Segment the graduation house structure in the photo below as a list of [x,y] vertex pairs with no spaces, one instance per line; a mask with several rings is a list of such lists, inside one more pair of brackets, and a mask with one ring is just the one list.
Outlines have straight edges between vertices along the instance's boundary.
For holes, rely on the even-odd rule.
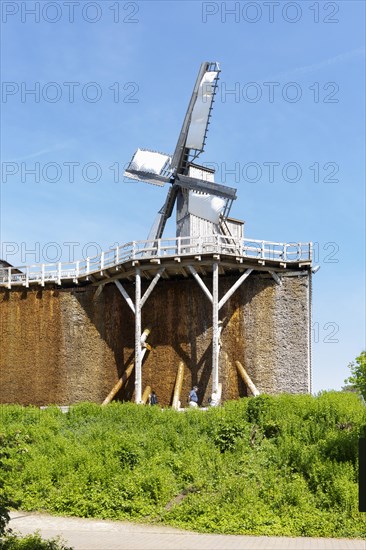
[[[312,243],[282,243],[244,238],[244,222],[229,217],[238,190],[214,181],[214,170],[199,164],[197,159],[204,151],[220,73],[218,62],[203,62],[200,67],[178,139],[172,154],[137,148],[124,174],[132,180],[167,187],[167,196],[147,238],[120,246],[99,255],[69,264],[60,263],[0,268],[0,282],[2,294],[2,310],[12,316],[12,294],[23,292],[54,292],[46,299],[59,301],[57,322],[61,327],[73,322],[69,311],[77,308],[79,325],[94,324],[103,342],[97,342],[89,329],[81,346],[95,347],[98,358],[94,367],[96,375],[91,383],[87,355],[80,348],[80,339],[71,337],[56,344],[72,350],[72,360],[65,359],[65,350],[55,358],[61,391],[47,394],[52,403],[68,404],[81,400],[99,400],[106,404],[114,398],[132,399],[137,403],[145,403],[152,388],[157,390],[160,403],[179,408],[191,386],[198,384],[201,403],[205,404],[214,393],[214,402],[252,394],[287,392],[311,392],[311,295]],[[9,387],[14,356],[9,348],[6,354],[4,387]],[[164,239],[164,229],[175,208],[176,214],[176,235]],[[76,353],[80,375],[90,379],[87,384],[77,384],[73,368]],[[14,389],[0,395],[0,402],[15,401]],[[27,400],[43,405],[40,392]],[[107,385],[112,389],[105,398]],[[63,371],[70,373],[62,378]]]

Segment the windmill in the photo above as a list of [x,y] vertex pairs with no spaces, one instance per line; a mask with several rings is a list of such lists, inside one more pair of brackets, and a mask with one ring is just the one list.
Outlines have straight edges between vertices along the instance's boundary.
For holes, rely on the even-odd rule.
[[228,217],[232,203],[236,198],[236,189],[215,183],[213,170],[195,163],[199,155],[204,151],[220,70],[217,62],[202,62],[173,155],[138,148],[124,173],[128,178],[160,186],[169,185],[169,190],[166,199],[148,236],[148,240],[156,240],[162,237],[166,223],[172,214],[175,204],[177,204],[177,213],[176,236],[181,237],[222,234],[229,236],[234,235],[242,238],[242,222],[233,223],[228,221]]

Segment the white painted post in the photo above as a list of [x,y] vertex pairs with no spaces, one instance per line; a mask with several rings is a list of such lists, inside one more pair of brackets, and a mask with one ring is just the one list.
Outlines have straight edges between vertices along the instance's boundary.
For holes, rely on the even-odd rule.
[[8,275],[7,288],[10,289],[11,289],[11,267],[8,267]]
[[26,288],[29,288],[29,266],[27,266],[26,269],[26,279],[25,284]]
[[203,281],[198,274],[194,267],[190,265],[187,266],[193,276],[203,291],[209,300],[213,303],[213,298],[211,293]]
[[213,300],[213,327],[212,354],[213,352],[212,361],[212,392],[218,391],[219,383],[219,319],[218,296],[218,262],[213,262],[213,290],[212,294]]
[[240,286],[253,270],[252,268],[249,268],[240,277],[221,299],[218,304],[218,309],[220,310],[228,300]]
[[198,238],[197,245],[198,245],[197,249],[198,248],[197,252],[199,255],[202,254],[203,250],[203,245],[202,238],[201,234]]
[[102,251],[100,259],[100,270],[103,271],[104,265],[104,253],[105,255],[104,251]]
[[41,266],[41,286],[44,287],[45,283],[45,266],[43,263]]
[[115,250],[115,264],[118,265],[119,263],[119,246],[117,246]]
[[140,308],[142,309],[146,301],[155,287],[165,269],[165,267],[161,268],[160,269],[150,284],[148,288],[145,292],[140,301]]
[[136,251],[136,243],[134,240],[132,243],[132,257],[133,261],[135,259]]
[[58,265],[58,277],[57,284],[60,285],[61,285],[61,262],[59,262]]
[[135,270],[135,401],[137,404],[141,403],[142,397],[142,387],[141,366],[142,362],[141,329],[141,271],[139,267],[136,267]]
[[262,241],[261,244],[261,258],[263,258],[264,260],[265,256],[265,248],[264,241]]
[[115,284],[126,301],[128,305],[134,314],[135,314],[135,307],[131,299],[126,291],[122,285],[119,280],[114,280]]
[[157,256],[160,256],[161,254],[161,239],[158,239],[157,244]]
[[90,271],[90,259],[88,256],[86,259],[86,274],[88,275]]
[[178,237],[177,240],[177,253],[179,257],[181,254],[181,237]]

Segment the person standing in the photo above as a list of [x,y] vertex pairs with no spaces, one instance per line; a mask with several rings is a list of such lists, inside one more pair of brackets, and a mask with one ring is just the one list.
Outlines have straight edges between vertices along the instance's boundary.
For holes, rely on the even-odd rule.
[[197,393],[198,391],[198,387],[196,386],[194,386],[190,392],[189,395],[189,406],[193,408],[198,407],[198,397]]
[[149,404],[152,405],[157,405],[158,403],[158,399],[155,391],[153,390],[150,395],[149,398]]

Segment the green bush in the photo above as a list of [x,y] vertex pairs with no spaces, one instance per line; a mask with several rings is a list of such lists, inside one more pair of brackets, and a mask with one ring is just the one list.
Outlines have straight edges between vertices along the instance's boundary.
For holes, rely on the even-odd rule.
[[358,438],[366,423],[365,406],[355,393],[323,392],[317,396],[301,395],[262,396],[234,401],[208,411],[192,410],[181,413],[168,409],[113,403],[105,407],[90,403],[74,406],[64,415],[55,407],[42,411],[32,407],[0,406],[3,471],[3,492],[23,510],[41,510],[64,515],[159,522],[207,532],[261,535],[348,537],[366,537],[366,520],[358,510],[358,469],[357,448]]
[[72,548],[64,545],[60,538],[45,540],[37,533],[23,537],[19,537],[15,535],[10,534],[0,541],[0,550],[72,550]]

